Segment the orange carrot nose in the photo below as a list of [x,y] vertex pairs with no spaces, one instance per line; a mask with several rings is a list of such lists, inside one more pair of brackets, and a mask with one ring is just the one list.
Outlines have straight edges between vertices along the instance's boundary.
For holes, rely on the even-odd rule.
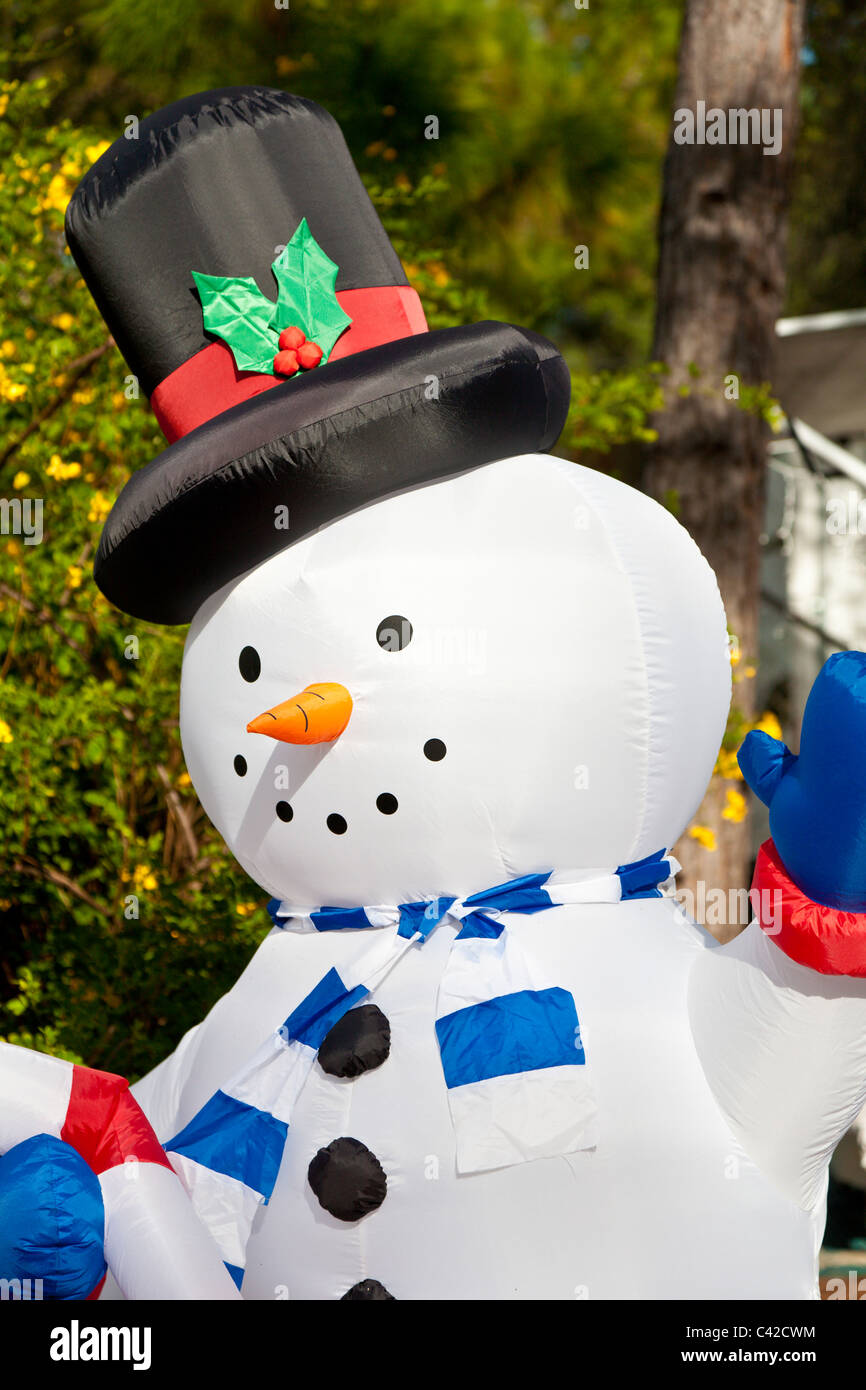
[[307,687],[300,693],[260,714],[247,725],[247,732],[266,734],[275,739],[295,744],[314,744],[334,741],[346,729],[353,707],[352,697],[344,686],[337,683],[317,683]]

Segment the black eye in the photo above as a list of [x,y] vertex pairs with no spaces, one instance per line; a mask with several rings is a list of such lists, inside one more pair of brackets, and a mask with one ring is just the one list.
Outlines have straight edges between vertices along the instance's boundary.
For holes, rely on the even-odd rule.
[[377,643],[384,650],[392,652],[403,650],[411,641],[413,634],[412,625],[406,617],[399,615],[392,615],[381,620],[377,627],[376,636]]
[[425,742],[423,749],[425,757],[434,762],[442,760],[446,754],[446,746],[443,741],[437,738],[433,738]]
[[253,682],[257,680],[261,672],[261,661],[258,653],[252,646],[247,646],[242,649],[238,661],[239,671],[244,680],[248,682]]

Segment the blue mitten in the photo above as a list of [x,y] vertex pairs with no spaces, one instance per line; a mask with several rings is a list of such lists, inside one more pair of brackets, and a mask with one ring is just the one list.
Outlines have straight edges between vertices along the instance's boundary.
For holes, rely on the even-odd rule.
[[798,888],[814,902],[853,913],[866,913],[866,652],[844,652],[830,656],[815,681],[804,711],[799,756],[792,754],[785,744],[759,731],[750,731],[738,753],[738,761],[747,784],[769,808],[771,836],[785,869]]
[[0,1279],[20,1281],[31,1299],[80,1300],[90,1297],[107,1271],[104,1256],[104,1210],[100,1184],[95,1174],[75,1150],[59,1138],[40,1133],[14,1146],[0,1158]]

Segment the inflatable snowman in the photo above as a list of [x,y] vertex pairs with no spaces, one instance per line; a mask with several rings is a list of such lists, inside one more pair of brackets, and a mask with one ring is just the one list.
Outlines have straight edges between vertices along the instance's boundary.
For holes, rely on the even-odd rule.
[[[758,858],[755,923],[722,948],[678,908],[670,848],[699,805],[722,735],[731,691],[725,620],[714,576],[683,528],[654,501],[606,476],[547,455],[565,419],[569,375],[551,344],[503,323],[430,332],[330,117],[312,103],[261,88],[236,88],[187,99],[142,122],[139,142],[117,141],[76,191],[66,222],[74,257],[172,444],[125,487],[105,528],[95,573],[121,610],[152,622],[190,622],[181,681],[181,734],[188,768],[206,811],[249,876],[269,894],[272,928],[236,985],[135,1090],[138,1157],[163,1175],[133,1220],[64,1112],[46,1137],[101,1176],[110,1269],[125,1296],[336,1299],[803,1298],[814,1296],[829,1154],[866,1097],[866,897],[862,733],[866,719],[866,656],[832,658],[809,700],[800,757],[756,734],[742,753],[745,776],[771,807],[772,836]],[[10,1048],[0,1053],[0,1087],[20,1112],[26,1071],[57,1064]],[[18,1211],[39,1210],[38,1175],[12,1177]],[[183,1245],[182,1278],[167,1272],[173,1242]]]

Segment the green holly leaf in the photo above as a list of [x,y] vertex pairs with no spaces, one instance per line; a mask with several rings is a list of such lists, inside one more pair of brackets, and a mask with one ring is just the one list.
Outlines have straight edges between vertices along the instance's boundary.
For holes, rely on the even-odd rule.
[[315,240],[304,217],[288,244],[271,267],[278,286],[278,297],[271,321],[277,336],[284,328],[295,325],[302,329],[308,340],[317,344],[323,351],[322,363],[326,362],[337,340],[352,321],[340,306],[334,293],[338,267],[326,254]]
[[201,299],[205,329],[223,340],[231,350],[239,370],[272,373],[274,356],[277,350],[277,336],[271,326],[275,308],[274,303],[263,295],[252,277],[225,277],[208,275],[193,271],[192,275]]

